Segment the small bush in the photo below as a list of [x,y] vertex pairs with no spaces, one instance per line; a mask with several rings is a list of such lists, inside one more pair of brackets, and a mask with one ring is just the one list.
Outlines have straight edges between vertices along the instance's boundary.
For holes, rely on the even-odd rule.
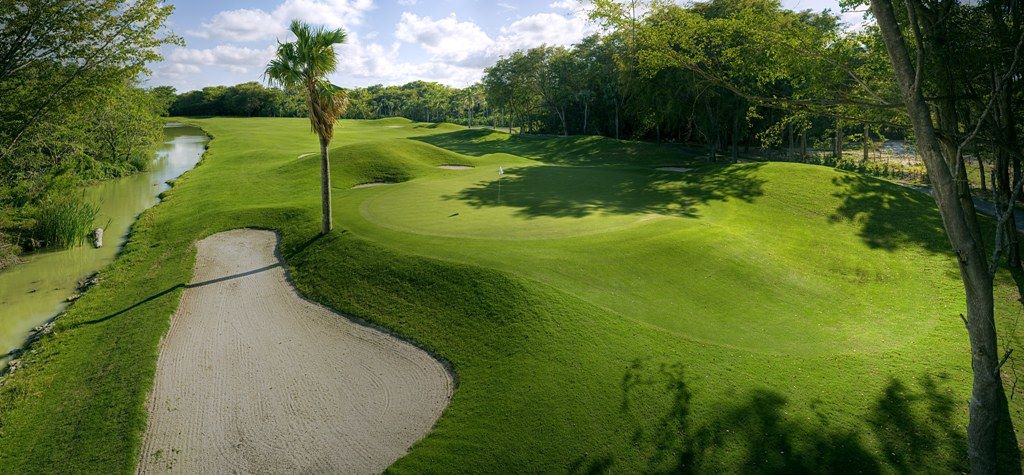
[[18,256],[21,250],[16,244],[14,244],[6,234],[0,232],[0,270],[15,264],[20,261]]
[[86,242],[91,231],[99,211],[99,207],[84,200],[84,196],[78,196],[67,194],[52,194],[40,202],[35,212],[35,223],[34,233],[37,239],[43,242],[47,247],[66,248],[81,245]]

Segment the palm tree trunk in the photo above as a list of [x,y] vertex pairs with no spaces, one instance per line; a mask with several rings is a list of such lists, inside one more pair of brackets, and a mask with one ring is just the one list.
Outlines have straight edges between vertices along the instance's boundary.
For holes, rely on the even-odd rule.
[[321,136],[320,141],[321,171],[322,215],[322,234],[329,234],[333,227],[332,214],[330,172],[328,149],[329,142],[327,138]]

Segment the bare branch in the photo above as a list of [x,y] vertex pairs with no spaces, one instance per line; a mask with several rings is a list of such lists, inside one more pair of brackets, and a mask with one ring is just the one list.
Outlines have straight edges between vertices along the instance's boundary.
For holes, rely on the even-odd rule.
[[921,32],[919,21],[917,19],[915,4],[915,0],[907,0],[906,5],[910,22],[911,23],[916,45],[916,53],[915,76],[913,87],[913,91],[920,91],[921,78],[924,62],[923,36]]
[[1002,76],[998,78],[993,86],[993,90],[989,100],[981,115],[976,123],[972,132],[958,145],[957,152],[958,156],[962,154],[962,150],[974,139],[979,132],[983,123],[989,114],[996,99],[1003,89],[1008,80],[1013,76],[1019,63],[1021,50],[1024,45],[1024,33],[1022,33],[1015,48],[1013,60],[1010,65]]
[[996,367],[993,371],[994,375],[998,376],[1001,368],[1009,358],[1013,351],[1013,348],[1006,351],[1003,357]]

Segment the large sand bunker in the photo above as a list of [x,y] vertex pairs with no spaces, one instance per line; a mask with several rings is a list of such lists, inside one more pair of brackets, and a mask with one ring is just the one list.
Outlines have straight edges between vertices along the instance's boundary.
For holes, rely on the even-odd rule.
[[251,472],[268,473],[373,473],[382,471],[430,431],[450,399],[454,381],[444,366],[424,351],[380,331],[363,326],[297,296],[275,254],[276,234],[266,231],[236,230],[216,234],[199,242],[193,282],[187,286],[168,333],[161,344],[154,387],[148,404],[149,416],[138,472],[223,473]]

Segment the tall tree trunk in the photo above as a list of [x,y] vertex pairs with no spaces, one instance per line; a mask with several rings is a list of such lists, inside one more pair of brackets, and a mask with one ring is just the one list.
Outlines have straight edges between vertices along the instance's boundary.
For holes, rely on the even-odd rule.
[[786,128],[787,138],[787,142],[786,159],[788,160],[795,155],[795,146],[794,133],[793,129],[792,124],[787,124]]
[[740,127],[739,126],[739,119],[740,115],[738,111],[734,111],[733,118],[733,122],[731,142],[731,159],[734,163],[738,162],[739,140]]
[[[1014,186],[1020,179],[1021,170],[1019,159],[1011,154],[1009,150],[1017,150],[1016,119],[1013,114],[1012,91],[1013,84],[1010,78],[999,94],[995,111],[1002,146],[997,149],[997,162],[1002,158],[1001,168],[997,166],[1000,181],[998,186],[999,194],[1004,197],[1002,201],[1004,210],[1010,206]],[[1012,270],[1021,269],[1021,256],[1015,216],[1012,211],[1006,222],[1007,266]],[[1011,165],[1013,172],[1011,177],[1010,169]]]
[[562,134],[564,138],[568,135],[567,128],[566,113],[564,105],[559,113],[559,117],[561,121],[562,129]]
[[618,141],[619,137],[619,112],[618,103],[616,100],[614,118],[615,133],[615,137]]
[[801,151],[800,155],[801,159],[806,160],[807,158],[807,153],[808,149],[807,144],[807,128],[801,129],[800,138],[800,143]]
[[982,192],[987,196],[988,192],[987,186],[986,173],[983,160],[979,154],[975,153],[978,163],[979,171],[979,175]]
[[964,287],[967,306],[966,326],[970,342],[973,378],[971,399],[969,403],[968,454],[972,472],[976,474],[996,473],[997,426],[1007,415],[1002,403],[1004,396],[998,365],[997,344],[993,302],[993,278],[989,273],[984,248],[971,228],[969,215],[975,214],[974,207],[965,208],[959,198],[958,188],[947,162],[950,157],[945,157],[934,127],[930,107],[924,100],[908,50],[890,0],[870,0],[871,10],[876,18],[891,61],[902,98],[908,110],[920,151],[933,187],[933,196],[939,208],[946,231],[956,256]]
[[862,149],[862,164],[866,165],[869,161],[870,137],[870,130],[869,126],[866,122],[863,126]]
[[834,147],[833,151],[834,159],[838,162],[842,159],[843,139],[843,129],[841,119],[837,116],[835,123]]
[[[1011,213],[1007,218],[1006,227],[1010,234],[1007,243],[1009,248],[1007,256],[1008,260],[1008,267],[1012,270],[1018,270],[1022,268],[1021,255],[1019,241],[1019,235],[1016,220],[1016,203],[1013,203],[1013,207]],[[1018,158],[1014,157],[1012,161],[1013,169],[1013,179],[1010,183],[1019,183],[1022,178],[1021,162]]]
[[320,137],[321,173],[322,212],[322,233],[326,235],[332,230],[333,226],[331,196],[330,173],[330,168],[328,152],[329,140],[325,137]]
[[583,135],[587,135],[588,134],[587,129],[588,129],[587,125],[588,119],[588,103],[584,103],[583,125],[583,132],[582,130]]

